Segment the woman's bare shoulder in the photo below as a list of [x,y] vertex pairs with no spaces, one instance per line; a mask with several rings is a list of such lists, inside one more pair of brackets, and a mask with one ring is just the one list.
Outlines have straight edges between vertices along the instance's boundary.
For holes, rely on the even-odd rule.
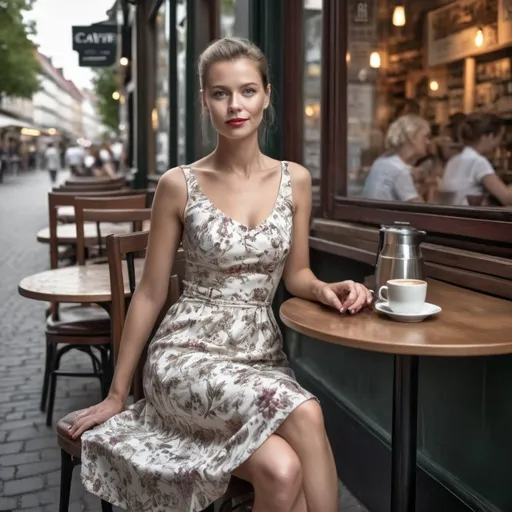
[[301,165],[295,162],[288,162],[288,167],[290,172],[290,176],[292,188],[297,188],[303,190],[311,190],[311,185],[312,181],[311,174],[308,169]]
[[178,210],[182,210],[185,206],[188,198],[186,179],[182,167],[175,167],[165,172],[159,179],[156,190],[155,201],[163,200],[170,205],[172,203]]

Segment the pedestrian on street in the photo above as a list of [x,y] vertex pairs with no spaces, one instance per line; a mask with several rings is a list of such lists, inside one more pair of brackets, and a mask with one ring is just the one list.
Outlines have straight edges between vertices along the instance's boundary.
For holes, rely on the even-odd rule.
[[49,172],[52,186],[56,184],[58,171],[60,168],[60,158],[59,153],[52,142],[50,142],[45,153],[45,157],[46,167]]

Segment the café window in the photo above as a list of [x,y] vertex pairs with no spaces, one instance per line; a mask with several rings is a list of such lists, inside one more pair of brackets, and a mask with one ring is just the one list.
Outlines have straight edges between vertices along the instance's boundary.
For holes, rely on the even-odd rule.
[[170,124],[169,101],[169,58],[170,54],[169,41],[169,16],[170,2],[167,0],[162,3],[157,13],[155,20],[156,56],[155,99],[155,104],[152,113],[152,124],[156,135],[155,139],[156,147],[156,169],[158,173],[164,173],[169,167],[169,128]]
[[227,37],[234,36],[238,37],[249,38],[249,4],[250,0],[222,0],[220,7],[220,33],[221,37]]
[[[349,0],[347,4],[347,158],[345,175],[347,196],[383,200],[425,202],[434,204],[457,205],[499,205],[486,187],[485,174],[494,172],[506,185],[512,183],[512,75],[511,71],[512,39],[512,3],[508,0],[464,0],[456,2],[413,0],[398,1],[378,0],[357,1]],[[473,176],[466,161],[472,158],[487,170]],[[483,127],[493,114],[498,116],[501,131]],[[486,132],[495,135],[495,144],[484,144]],[[479,120],[474,113],[485,114],[483,125]],[[467,173],[462,172],[463,164],[469,169]],[[469,145],[475,152],[465,150]]]
[[175,55],[177,60],[177,81],[176,85],[177,89],[178,119],[178,141],[177,145],[178,149],[177,161],[179,165],[186,164],[186,146],[185,142],[186,126],[186,52],[187,30],[187,4],[186,0],[178,0],[176,6],[176,26],[177,46]]
[[322,0],[304,0],[304,56],[305,60],[304,73],[304,165],[311,172],[314,186],[318,185],[320,181],[320,157],[321,153],[320,142],[321,127],[320,123],[321,117],[321,59],[322,37]]

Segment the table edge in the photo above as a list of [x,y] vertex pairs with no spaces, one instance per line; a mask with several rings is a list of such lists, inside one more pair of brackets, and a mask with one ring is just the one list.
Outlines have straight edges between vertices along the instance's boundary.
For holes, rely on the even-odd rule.
[[[373,352],[397,355],[457,357],[469,357],[499,355],[506,355],[512,353],[512,340],[505,344],[496,344],[486,345],[485,348],[480,345],[476,346],[466,346],[462,350],[452,346],[445,347],[441,346],[409,345],[393,345],[385,344],[377,346],[373,341],[357,341],[353,339],[336,336],[326,335],[311,328],[306,325],[297,323],[284,315],[283,310],[283,306],[292,299],[289,299],[282,303],[279,309],[279,315],[281,320],[286,326],[295,331],[321,341],[330,343],[335,345]],[[300,300],[304,300],[297,297],[293,297]],[[319,338],[319,334],[324,335]]]

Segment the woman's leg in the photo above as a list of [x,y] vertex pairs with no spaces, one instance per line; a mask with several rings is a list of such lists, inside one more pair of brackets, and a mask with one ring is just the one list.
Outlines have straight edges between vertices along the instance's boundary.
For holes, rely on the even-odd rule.
[[276,433],[285,439],[290,446],[298,455],[302,465],[303,485],[308,512],[338,512],[338,481],[334,459],[325,430],[323,416],[320,406],[316,400],[309,400],[295,409],[279,428]]
[[272,435],[238,468],[233,472],[234,476],[248,481],[253,485],[255,493],[255,501],[251,512],[307,512],[303,498],[301,501],[302,487],[302,470],[299,457],[284,439],[276,435]]

